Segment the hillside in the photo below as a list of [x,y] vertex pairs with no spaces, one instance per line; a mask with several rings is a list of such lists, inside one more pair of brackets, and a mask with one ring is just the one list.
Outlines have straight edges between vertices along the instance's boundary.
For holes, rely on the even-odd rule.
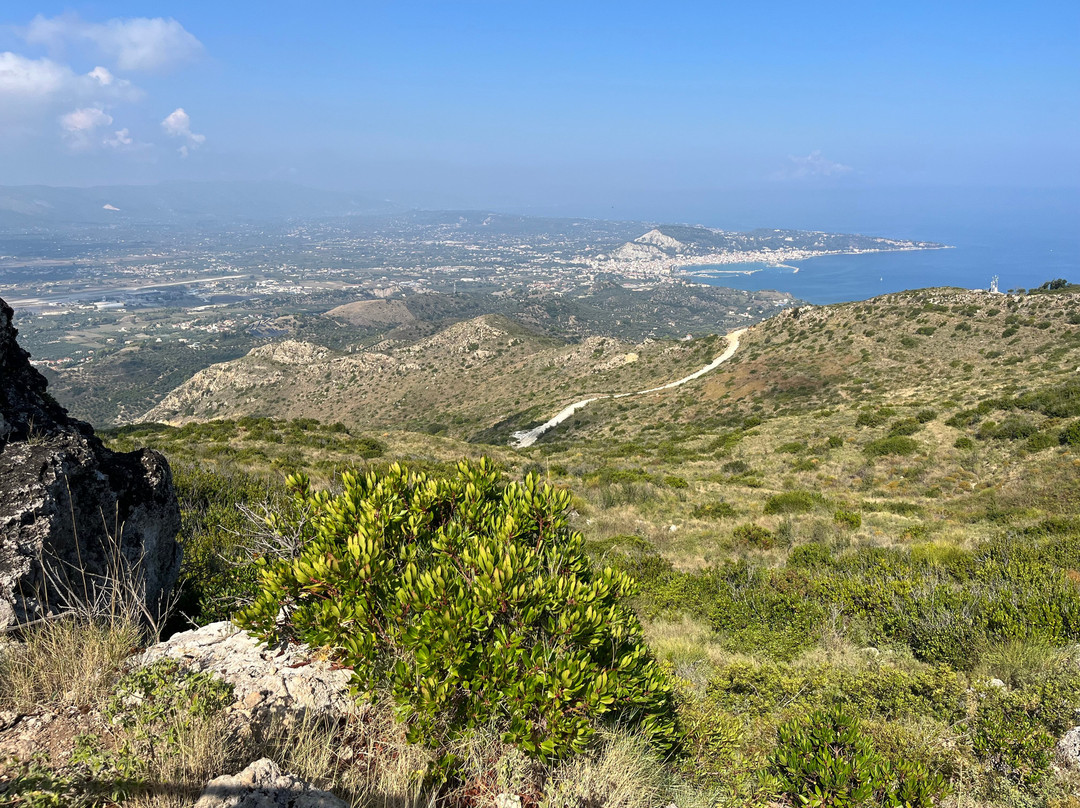
[[[204,307],[187,313],[171,308],[42,316],[22,319],[23,337],[36,359],[55,364],[46,370],[53,395],[77,417],[99,425],[131,422],[162,401],[168,393],[208,366],[238,358],[271,339],[286,339],[317,344],[339,352],[409,346],[461,321],[492,314],[506,315],[531,331],[557,339],[577,341],[596,336],[631,342],[717,333],[765,318],[796,302],[789,295],[773,292],[752,292],[680,283],[631,290],[613,282],[579,286],[566,294],[515,292],[507,295],[481,291],[424,294],[395,292],[392,298],[361,297],[354,291],[299,297],[280,297],[249,307]],[[77,363],[69,360],[73,352],[84,354]]]
[[183,609],[199,623],[225,618],[254,590],[250,559],[266,546],[265,524],[247,522],[243,508],[282,510],[282,474],[307,471],[318,488],[341,486],[345,467],[393,476],[396,462],[446,479],[459,458],[487,456],[510,479],[537,473],[568,501],[567,520],[581,534],[595,571],[611,566],[634,576],[639,593],[630,600],[651,649],[671,678],[684,745],[678,756],[658,761],[637,745],[609,765],[619,778],[639,767],[662,774],[664,784],[640,805],[767,806],[791,804],[778,773],[784,760],[803,761],[811,777],[821,763],[804,750],[828,737],[822,721],[850,721],[880,776],[906,778],[912,805],[984,808],[1067,806],[1079,797],[1076,715],[1080,704],[1080,499],[1080,297],[1069,289],[1055,294],[1001,295],[930,288],[852,304],[792,309],[749,328],[729,362],[680,388],[593,403],[522,451],[506,443],[513,424],[545,419],[586,390],[627,391],[677,379],[723,349],[719,337],[637,344],[598,336],[571,344],[496,314],[465,320],[421,338],[348,353],[301,341],[273,342],[203,373],[177,391],[177,425],[121,427],[107,438],[119,450],[150,443],[173,461],[184,509]]
[[709,361],[717,342],[713,337],[679,342],[630,343],[606,337],[591,337],[574,344],[546,336],[501,315],[487,315],[451,325],[429,337],[405,344],[381,342],[372,349],[342,352],[305,342],[290,340],[258,346],[243,357],[202,370],[163,399],[142,420],[178,424],[194,420],[252,415],[340,421],[362,429],[404,427],[468,438],[497,425],[507,432],[527,424],[565,397],[590,392],[619,392],[627,386],[644,387],[665,383],[673,370],[693,370]]

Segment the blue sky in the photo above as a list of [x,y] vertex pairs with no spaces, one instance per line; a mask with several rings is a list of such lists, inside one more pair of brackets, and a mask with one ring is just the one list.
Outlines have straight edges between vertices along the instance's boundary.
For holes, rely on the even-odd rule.
[[547,205],[563,200],[748,188],[1080,187],[1080,2],[793,3],[401,2],[99,2],[4,4],[0,9],[0,184],[90,184],[178,179],[284,179],[428,204]]

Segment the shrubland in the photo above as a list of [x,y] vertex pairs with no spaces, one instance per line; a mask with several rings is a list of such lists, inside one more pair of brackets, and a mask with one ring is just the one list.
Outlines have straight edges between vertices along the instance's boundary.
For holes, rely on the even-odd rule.
[[[733,361],[691,385],[657,394],[597,403],[526,451],[392,428],[255,418],[125,428],[109,437],[114,444],[149,443],[171,456],[185,513],[182,612],[197,624],[230,615],[267,636],[289,636],[329,648],[362,673],[360,689],[382,709],[378,731],[395,754],[378,760],[405,803],[436,795],[458,806],[510,790],[530,805],[821,805],[1070,806],[1080,801],[1080,780],[1053,757],[1056,740],[1080,720],[1080,404],[1073,370],[1080,365],[1080,300],[1067,290],[1024,296],[926,290],[858,303],[790,312],[750,329]],[[334,740],[313,727],[305,755],[270,750],[361,805],[379,790],[353,773],[329,770],[317,750]],[[594,624],[564,592],[571,583],[605,617]],[[634,660],[613,679],[611,653],[599,647],[624,647]]]

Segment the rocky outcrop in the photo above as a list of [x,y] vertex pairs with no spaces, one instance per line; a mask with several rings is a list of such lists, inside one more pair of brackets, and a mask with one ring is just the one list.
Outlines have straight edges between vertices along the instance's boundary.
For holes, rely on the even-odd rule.
[[323,659],[314,658],[311,648],[298,644],[273,649],[261,644],[229,622],[218,622],[190,631],[179,633],[145,651],[138,664],[148,665],[161,658],[174,659],[194,671],[211,673],[233,685],[236,701],[232,708],[244,714],[247,721],[258,723],[275,716],[282,719],[314,719],[336,721],[353,713],[358,709],[356,701],[349,693],[352,670]]
[[47,380],[30,364],[29,354],[17,345],[12,309],[0,299],[0,629],[16,621],[29,621],[69,607],[73,599],[112,598],[121,588],[126,598],[137,597],[150,613],[154,613],[177,580],[181,551],[176,539],[181,519],[168,464],[162,454],[149,450],[118,454],[104,447],[89,424],[72,419],[46,391]]
[[1080,725],[1067,731],[1058,742],[1055,751],[1060,764],[1073,771],[1080,771]]
[[263,758],[252,763],[238,774],[219,777],[209,783],[194,808],[348,808],[347,803],[327,792],[319,790],[290,774],[285,774],[271,759]]

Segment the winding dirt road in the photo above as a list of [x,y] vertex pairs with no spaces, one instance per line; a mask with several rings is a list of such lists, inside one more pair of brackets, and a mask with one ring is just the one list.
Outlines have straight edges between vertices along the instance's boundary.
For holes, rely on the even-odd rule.
[[671,383],[645,390],[615,394],[601,395],[579,401],[569,405],[548,421],[530,430],[513,433],[510,445],[516,448],[525,448],[533,445],[540,436],[569,418],[581,409],[598,400],[607,399],[616,399],[652,393],[675,388],[701,377],[731,358],[738,350],[740,337],[748,330],[744,328],[726,334],[728,345],[725,351],[708,365],[692,374]]

